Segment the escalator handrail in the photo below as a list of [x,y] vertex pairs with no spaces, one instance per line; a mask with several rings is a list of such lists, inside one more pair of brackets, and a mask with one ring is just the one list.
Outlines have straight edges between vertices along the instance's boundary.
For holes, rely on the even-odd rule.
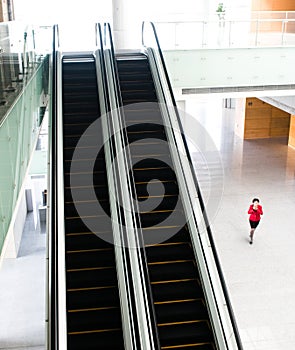
[[49,172],[49,178],[50,186],[48,190],[48,211],[49,243],[48,266],[49,272],[48,301],[49,305],[48,318],[48,345],[51,350],[64,349],[67,347],[66,325],[65,266],[64,222],[63,170],[62,147],[62,128],[60,127],[61,119],[61,77],[60,64],[61,60],[59,51],[58,26],[54,24],[53,29],[52,86],[52,91],[51,108],[52,114],[50,126],[50,142],[49,157],[50,161]]
[[139,323],[141,333],[140,338],[145,338],[144,343],[146,344],[144,348],[154,349],[159,348],[159,340],[155,324],[155,317],[151,295],[150,284],[146,284],[148,273],[145,252],[143,249],[132,249],[132,245],[137,248],[143,246],[143,241],[140,220],[139,211],[137,203],[133,201],[132,196],[135,192],[135,183],[132,172],[127,171],[132,168],[131,156],[128,146],[128,140],[127,131],[124,114],[120,86],[119,77],[111,29],[109,22],[104,24],[104,45],[110,52],[110,58],[113,71],[113,77],[116,100],[112,108],[118,109],[118,130],[121,135],[122,145],[123,149],[118,150],[124,154],[124,176],[126,180],[128,191],[124,197],[129,197],[129,201],[131,212],[127,211],[127,216],[132,215],[132,227],[135,243],[131,245],[131,249],[125,249],[130,259],[130,267],[133,271],[131,277],[134,281],[135,287],[137,294],[135,294],[135,299],[141,299],[141,302],[136,301],[136,309],[137,317],[141,320]]
[[230,319],[235,337],[238,349],[242,350],[243,348],[237,325],[232,306],[226,284],[224,276],[218,255],[214,239],[212,233],[204,202],[194,169],[188,146],[184,135],[184,131],[182,125],[178,111],[177,106],[172,87],[169,77],[164,58],[154,24],[152,22],[142,22],[142,43],[143,47],[147,47],[145,44],[144,36],[145,30],[147,23],[149,24],[152,30],[156,44],[156,50],[158,51],[162,68],[164,73],[165,80],[165,84],[167,85],[169,93],[169,97],[171,100],[178,121],[178,125],[180,130],[187,158],[190,165],[192,175],[193,179],[198,195],[200,205],[203,216],[205,222],[207,234],[211,247],[220,282],[221,284],[222,290],[227,306]]
[[117,175],[111,163],[115,156],[114,144],[109,136],[111,134],[110,127],[110,119],[113,117],[111,111],[111,97],[108,90],[108,80],[107,65],[104,50],[104,45],[102,37],[102,32],[100,23],[96,23],[96,45],[97,49],[95,53],[97,70],[98,74],[97,78],[100,104],[101,108],[101,113],[104,149],[107,172],[108,191],[114,195],[109,195],[110,201],[110,208],[112,220],[112,224],[117,275],[119,288],[122,314],[122,327],[125,346],[131,350],[137,348],[137,342],[134,330],[136,322],[134,319],[132,311],[132,298],[130,294],[128,271],[128,261],[122,240],[123,235],[122,231],[123,225],[121,224],[124,219],[118,205],[119,189]]

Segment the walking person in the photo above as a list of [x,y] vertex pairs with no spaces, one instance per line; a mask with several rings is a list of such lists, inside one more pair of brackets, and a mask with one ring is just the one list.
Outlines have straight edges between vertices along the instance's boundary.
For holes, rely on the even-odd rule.
[[254,198],[252,201],[252,203],[249,208],[248,213],[249,215],[250,213],[249,221],[251,229],[250,232],[250,239],[249,243],[252,244],[253,244],[253,239],[254,233],[260,221],[261,217],[263,214],[262,206],[259,204],[259,200],[258,198]]

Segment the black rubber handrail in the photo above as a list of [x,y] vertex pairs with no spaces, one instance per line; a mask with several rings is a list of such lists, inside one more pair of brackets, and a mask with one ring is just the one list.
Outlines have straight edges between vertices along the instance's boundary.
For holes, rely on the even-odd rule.
[[57,204],[57,155],[57,106],[57,52],[59,45],[58,26],[54,24],[53,29],[52,65],[52,86],[51,109],[51,119],[50,130],[51,140],[50,147],[51,147],[49,156],[50,158],[50,187],[49,191],[50,199],[49,218],[50,222],[49,224],[51,228],[48,233],[49,237],[49,255],[48,257],[50,266],[48,266],[49,272],[49,297],[48,328],[49,326],[48,341],[50,350],[55,350],[59,348],[58,335],[58,280],[57,257],[58,245],[57,232],[57,215],[58,211]]
[[[158,332],[156,325],[156,318],[155,311],[152,294],[151,285],[149,278],[147,259],[145,249],[140,249],[140,254],[143,262],[142,266],[144,276],[141,276],[143,284],[146,286],[147,293],[149,314],[150,314],[152,323],[152,328],[151,333],[155,343],[156,348],[160,350],[160,342]],[[107,41],[109,41],[109,48],[111,52],[111,56],[112,62],[115,72],[115,78],[116,96],[118,103],[119,107],[123,108],[123,102],[122,98],[121,93],[118,70],[113,41],[111,27],[109,23],[105,23],[104,28],[104,44],[107,45]],[[144,247],[144,241],[141,227],[139,209],[137,202],[135,200],[135,214],[137,227],[138,237],[140,247]],[[121,113],[122,119],[121,118],[123,139],[127,147],[128,144],[128,139],[126,123],[124,113]],[[132,187],[130,190],[132,195],[136,198],[135,180],[133,176],[133,171],[129,175],[131,179],[130,183]],[[127,155],[127,162],[130,169],[132,168],[131,156],[128,150]]]
[[161,63],[164,73],[172,102],[178,121],[179,126],[187,157],[190,165],[191,171],[193,178],[197,191],[201,209],[206,226],[207,232],[214,258],[222,288],[223,292],[227,305],[230,319],[232,324],[233,330],[236,340],[237,345],[240,350],[243,350],[243,348],[237,325],[232,306],[226,284],[216,247],[209,222],[204,202],[198,182],[193,166],[193,162],[192,161],[182,125],[178,111],[176,101],[174,97],[173,89],[170,81],[164,58],[155,27],[155,25],[151,22],[142,22],[142,43],[143,47],[146,47],[144,39],[144,34],[146,23],[148,23],[151,27],[153,32],[160,58]]

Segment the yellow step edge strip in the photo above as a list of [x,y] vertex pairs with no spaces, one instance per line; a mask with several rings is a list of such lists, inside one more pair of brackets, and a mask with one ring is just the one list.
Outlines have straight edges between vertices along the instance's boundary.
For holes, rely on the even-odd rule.
[[167,229],[180,228],[183,226],[176,225],[172,225],[170,226],[164,226],[152,227],[148,227],[142,228],[143,231],[152,230]]
[[168,169],[171,167],[165,166],[167,167],[158,167],[142,168],[135,168],[133,169],[137,171],[141,171],[156,170],[164,169]]
[[93,175],[96,174],[100,174],[104,173],[103,171],[99,171],[91,172],[87,171],[89,172],[66,172],[65,175],[80,175],[89,174]]
[[64,147],[65,150],[76,149],[90,149],[97,148],[97,146],[93,146],[89,145],[91,146],[81,146],[77,147],[79,146],[75,147],[74,146],[68,147]]
[[166,264],[179,263],[194,262],[194,261],[190,259],[188,260],[180,260],[166,261],[156,262],[148,263],[148,265],[162,265]]
[[[66,201],[65,204],[79,203],[83,204],[81,203],[97,203],[97,200],[74,200],[76,201]],[[107,201],[107,199],[99,198],[98,200],[101,201]]]
[[74,250],[66,251],[67,254],[80,253],[93,252],[106,251],[110,251],[114,249],[112,248],[99,248],[95,249],[90,249],[78,250]]
[[67,289],[67,292],[74,292],[85,291],[94,290],[111,289],[118,287],[114,285],[110,286],[104,286],[96,287],[80,288],[71,288]]
[[148,196],[138,196],[137,198],[143,199],[145,198],[149,198],[147,199],[152,198],[159,198],[172,197],[176,197],[177,195],[177,197],[180,195],[176,194],[167,194],[169,195],[164,195]]
[[169,157],[169,154],[165,153],[160,153],[158,154],[147,154],[135,155],[131,155],[133,159],[134,158],[138,158],[153,157]]
[[75,236],[90,235],[94,235],[96,236],[100,234],[104,234],[109,233],[107,234],[112,234],[112,231],[103,231],[99,232],[78,232],[66,233],[66,236]]
[[[66,220],[73,220],[87,218],[98,218],[105,217],[105,215],[91,215],[87,216],[77,216],[69,217],[65,217]],[[77,203],[76,201],[75,203]]]
[[74,186],[66,186],[63,188],[68,189],[79,189],[94,188],[105,187],[104,183],[103,185],[86,185],[82,186],[84,185]]
[[63,161],[70,163],[84,162],[89,161],[87,162],[91,161],[91,162],[95,160],[95,161],[99,159],[100,158],[96,158],[97,157],[93,158],[88,158],[72,159],[66,159]]
[[114,269],[116,267],[90,267],[92,268],[88,267],[90,268],[79,268],[71,269],[67,269],[66,272],[74,272],[87,271],[104,270],[110,269]]
[[179,345],[165,346],[161,346],[161,349],[165,350],[166,349],[177,349],[181,348],[180,349],[188,347],[197,347],[207,345],[212,345],[212,343],[210,342],[200,342],[202,343],[197,343],[185,344]]
[[85,331],[69,332],[68,331],[68,335],[77,335],[86,334],[97,333],[110,332],[115,331],[119,331],[122,329],[118,328],[113,328],[111,329],[105,329],[97,330]]
[[145,247],[160,247],[165,246],[180,245],[190,245],[189,242],[170,242],[166,243],[161,243],[157,244],[145,245]]
[[168,326],[184,324],[188,324],[199,323],[203,322],[207,323],[207,320],[203,319],[199,319],[201,320],[196,320],[186,321],[178,322],[162,323],[157,324],[158,326],[159,327]]
[[151,181],[135,182],[136,185],[152,184],[155,183],[175,183],[175,181],[173,180],[163,180],[165,181],[157,180],[153,180]]
[[184,303],[186,302],[199,301],[197,300],[201,301],[203,299],[201,298],[193,298],[191,299],[185,299],[179,300],[175,300],[160,302],[154,302],[155,305],[166,304]]
[[116,306],[112,306],[108,307],[93,308],[81,309],[75,309],[67,310],[68,313],[73,313],[84,312],[95,311],[108,310],[113,309],[117,309],[120,307]]
[[198,279],[196,278],[193,278],[189,279],[183,279],[173,280],[161,281],[157,281],[151,282],[152,285],[161,284],[176,283],[185,282],[194,281],[198,281]]

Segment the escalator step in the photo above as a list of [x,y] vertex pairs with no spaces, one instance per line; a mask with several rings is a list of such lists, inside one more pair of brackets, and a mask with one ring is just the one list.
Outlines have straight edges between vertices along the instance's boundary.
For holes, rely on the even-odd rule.
[[109,247],[110,243],[107,241],[112,239],[112,231],[110,230],[105,232],[105,236],[110,238],[105,240],[101,239],[99,235],[101,233],[96,234],[92,232],[67,233],[66,236],[66,249],[69,250],[88,249],[105,248]]
[[85,309],[71,310],[67,310],[68,318],[68,325],[67,323],[69,333],[76,332],[81,332],[97,330],[100,331],[100,330],[115,329],[121,327],[121,318],[120,307],[108,306],[104,308],[94,309]]
[[202,288],[198,279],[184,279],[177,281],[173,282],[161,283],[152,283],[152,290],[153,294],[154,302],[161,302],[171,300],[181,299],[185,299],[202,298],[203,294]]
[[176,299],[178,300],[163,302],[165,303],[159,303],[155,305],[156,314],[157,322],[158,324],[169,323],[178,323],[197,320],[205,320],[209,318],[207,310],[203,300],[199,299],[180,300]]
[[92,231],[99,232],[103,232],[110,231],[111,229],[111,221],[108,215],[102,214],[94,216],[89,216],[79,217],[81,216],[73,217],[66,217],[65,222],[65,226],[66,232],[76,233],[81,232],[85,232],[89,231],[89,227],[90,227]]
[[73,309],[78,309],[99,308],[106,307],[110,305],[120,307],[120,301],[118,291],[118,287],[114,285],[112,286],[105,286],[100,288],[76,290],[68,290],[67,297],[67,302],[69,306]]
[[213,337],[212,332],[209,325],[207,321],[200,322],[196,321],[194,322],[170,324],[158,324],[159,328],[158,328],[161,341],[161,347],[170,346],[177,346],[185,344],[200,343],[205,343],[209,344],[213,341]]
[[101,248],[99,249],[95,249],[81,250],[71,251],[73,250],[66,251],[66,263],[67,269],[92,268],[90,267],[103,267],[112,266],[115,259],[114,252],[113,248]]
[[149,264],[149,270],[151,282],[159,282],[172,281],[176,281],[184,279],[193,279],[198,277],[197,271],[193,261],[189,261],[183,260],[185,261],[180,261],[165,263],[160,263],[156,264],[156,263]]
[[146,252],[147,258],[149,262],[153,262],[177,260],[185,260],[185,259],[189,260],[194,258],[193,252],[191,247],[188,243],[184,243],[180,242],[179,243],[175,243],[167,244],[164,243],[152,246],[150,246],[146,248]]
[[117,284],[117,277],[116,270],[114,266],[106,266],[108,267],[93,268],[85,269],[87,268],[81,269],[71,269],[67,270],[67,289],[88,288],[101,287],[110,285]]
[[119,326],[117,330],[106,330],[103,332],[93,332],[68,335],[68,348],[74,350],[95,350],[99,349],[108,350],[125,350],[124,346],[122,330]]

